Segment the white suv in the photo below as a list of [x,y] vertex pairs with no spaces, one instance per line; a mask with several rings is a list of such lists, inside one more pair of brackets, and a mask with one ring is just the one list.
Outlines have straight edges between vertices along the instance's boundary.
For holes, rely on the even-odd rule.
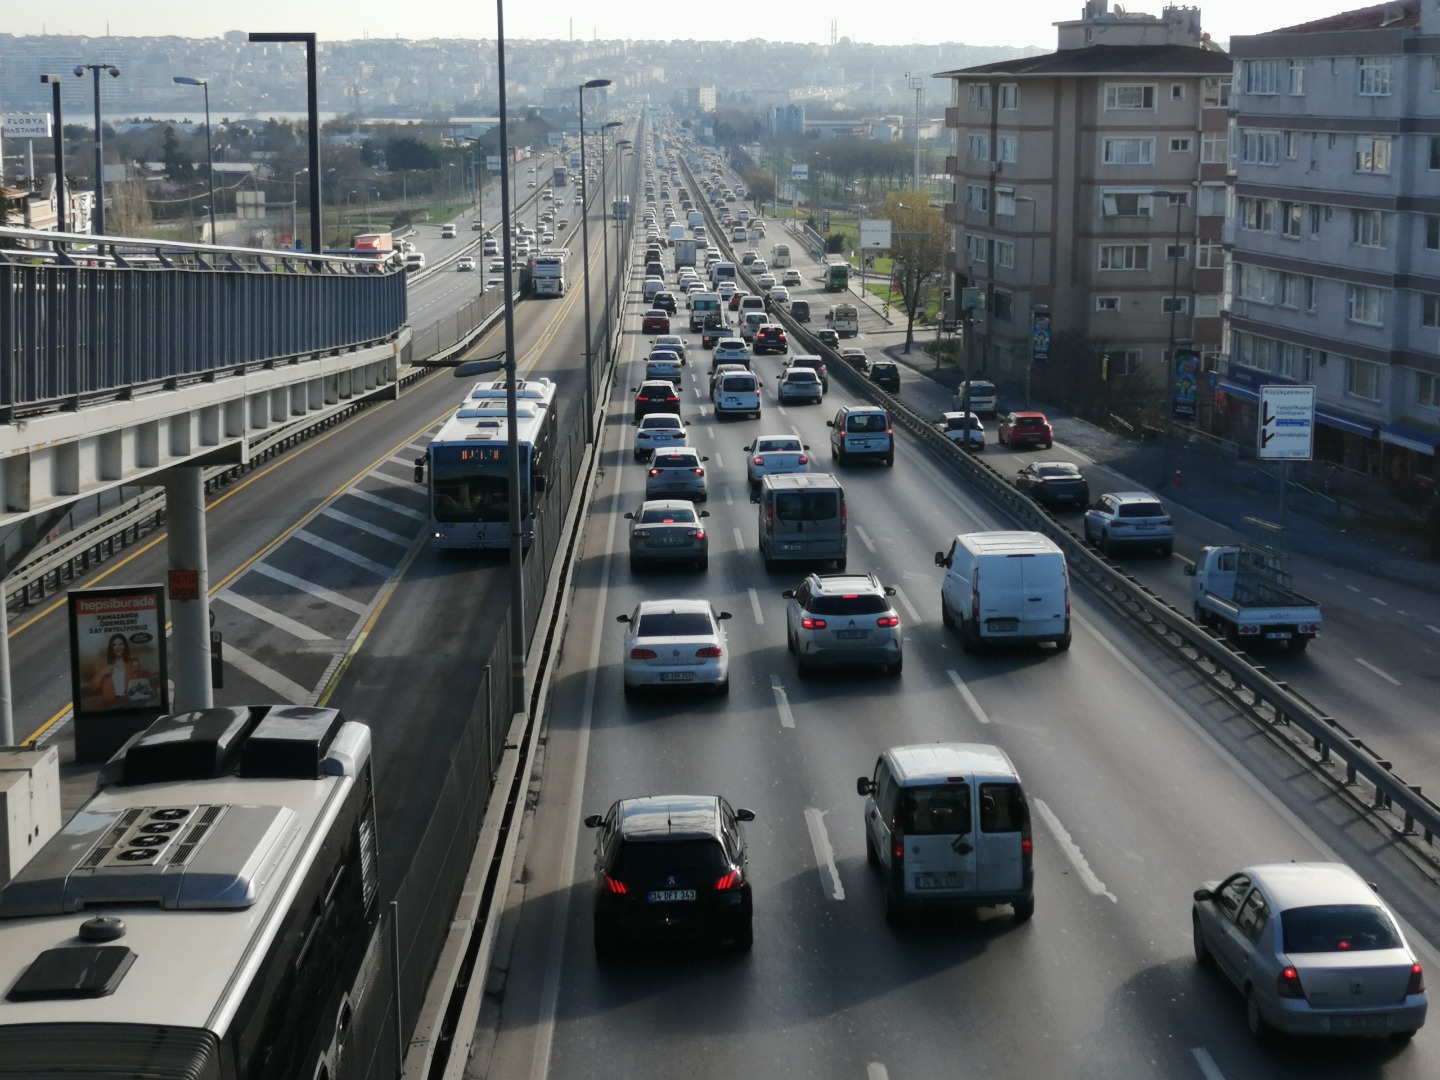
[[882,585],[874,574],[810,574],[799,587],[782,593],[787,600],[787,646],[797,659],[798,673],[804,678],[821,665],[848,666],[859,664],[879,664],[892,676],[900,675],[903,665],[903,643],[900,619],[889,598],[896,594],[894,587]]

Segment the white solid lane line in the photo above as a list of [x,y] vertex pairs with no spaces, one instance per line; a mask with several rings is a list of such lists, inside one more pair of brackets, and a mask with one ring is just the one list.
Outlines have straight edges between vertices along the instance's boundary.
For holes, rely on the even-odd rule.
[[1194,1047],[1191,1052],[1202,1075],[1207,1080],[1224,1080],[1224,1075],[1206,1049],[1202,1047]]
[[779,675],[771,675],[771,681],[772,691],[775,697],[777,709],[780,715],[781,723],[784,728],[794,729],[795,725],[794,717],[788,702],[788,697]]
[[921,615],[900,587],[896,586],[896,595],[907,612],[911,620],[917,623],[921,621]]
[[867,1080],[888,1080],[888,1071],[882,1063],[876,1062],[871,1062],[867,1064]]
[[743,535],[739,527],[734,527],[732,531],[734,536],[736,548],[743,551],[744,545],[744,540]]
[[1355,661],[1376,675],[1396,686],[1402,685],[1400,681],[1374,665],[1362,658],[1356,656]]
[[1044,820],[1055,840],[1089,891],[1096,896],[1102,896],[1114,903],[1118,903],[1116,896],[1110,892],[1091,869],[1086,859],[1067,831],[1045,802],[1036,798],[1034,802],[1037,811]]
[[853,526],[854,530],[869,551],[873,554],[877,549],[875,544],[863,528],[857,524]]
[[757,624],[763,625],[764,621],[763,614],[757,590],[754,588],[747,589],[752,606],[752,610]]
[[947,673],[957,691],[980,723],[989,725],[990,721],[988,716],[972,693],[965,684],[958,672],[952,669]]
[[822,889],[826,889],[833,900],[844,900],[845,894],[823,819],[823,812],[816,808],[806,808],[805,813],[806,822],[821,878]]

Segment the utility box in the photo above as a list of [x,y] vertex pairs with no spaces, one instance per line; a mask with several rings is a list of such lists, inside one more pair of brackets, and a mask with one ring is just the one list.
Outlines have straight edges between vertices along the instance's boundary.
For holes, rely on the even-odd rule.
[[61,827],[61,798],[58,747],[51,746],[38,749],[19,747],[0,747],[0,839],[0,887],[9,882]]

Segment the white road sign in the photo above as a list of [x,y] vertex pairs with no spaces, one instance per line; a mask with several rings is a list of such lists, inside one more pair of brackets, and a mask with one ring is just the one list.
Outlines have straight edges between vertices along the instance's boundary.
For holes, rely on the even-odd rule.
[[1315,397],[1315,386],[1289,385],[1265,385],[1260,387],[1260,413],[1258,431],[1257,455],[1260,459],[1283,460],[1310,460],[1313,456]]
[[49,113],[5,113],[0,118],[0,126],[5,136],[17,138],[48,138],[51,134],[51,117]]
[[859,244],[861,248],[868,251],[877,250],[889,250],[892,243],[891,229],[893,223],[888,219],[860,219],[859,224]]

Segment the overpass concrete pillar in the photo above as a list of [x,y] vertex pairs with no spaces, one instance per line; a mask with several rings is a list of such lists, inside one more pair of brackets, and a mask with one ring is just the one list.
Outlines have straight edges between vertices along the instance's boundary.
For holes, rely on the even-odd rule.
[[208,575],[203,470],[198,467],[181,467],[168,470],[165,482],[168,530],[169,611],[172,627],[169,650],[174,681],[174,711],[191,711],[214,706],[210,661]]

